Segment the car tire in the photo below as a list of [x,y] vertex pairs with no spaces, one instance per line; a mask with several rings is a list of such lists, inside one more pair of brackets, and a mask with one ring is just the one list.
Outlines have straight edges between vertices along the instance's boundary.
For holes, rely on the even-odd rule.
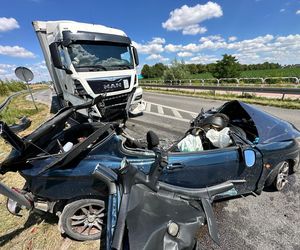
[[97,199],[81,199],[69,203],[65,206],[60,216],[59,223],[62,232],[71,238],[78,241],[97,240],[104,237],[105,232],[104,223],[106,221],[105,216],[105,202],[101,200]]
[[279,166],[276,171],[276,176],[273,182],[273,188],[277,191],[282,191],[285,186],[288,182],[287,178],[289,174],[289,163],[286,161],[285,161],[281,163],[280,162]]
[[299,172],[300,168],[300,163],[296,164],[294,164],[292,170],[292,174],[297,173]]

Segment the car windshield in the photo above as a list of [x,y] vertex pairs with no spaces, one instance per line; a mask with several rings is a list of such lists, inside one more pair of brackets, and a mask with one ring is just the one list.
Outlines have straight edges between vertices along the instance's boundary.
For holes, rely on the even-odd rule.
[[70,56],[71,61],[77,71],[103,71],[110,70],[131,69],[134,67],[132,57],[131,50],[129,46],[125,44],[101,43],[75,43],[68,46],[68,52]]

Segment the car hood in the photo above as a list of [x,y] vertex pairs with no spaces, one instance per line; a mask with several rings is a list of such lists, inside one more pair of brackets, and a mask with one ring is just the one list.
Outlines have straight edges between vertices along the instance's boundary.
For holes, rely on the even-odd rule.
[[264,143],[277,142],[294,139],[300,137],[300,131],[292,124],[288,122],[270,114],[259,109],[252,105],[247,104],[243,102],[235,100],[230,102],[226,103],[222,106],[220,111],[225,108],[236,109],[239,105],[249,115],[255,124],[259,137],[258,143]]

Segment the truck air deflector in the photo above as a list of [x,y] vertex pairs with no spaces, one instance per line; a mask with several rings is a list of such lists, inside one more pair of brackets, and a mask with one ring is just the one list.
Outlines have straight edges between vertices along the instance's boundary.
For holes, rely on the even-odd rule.
[[89,41],[89,42],[93,41],[104,42],[108,42],[124,44],[130,45],[132,40],[128,37],[110,34],[98,33],[80,31],[77,33],[73,33],[69,31],[64,31],[62,32],[63,36],[63,46],[67,46],[74,42],[79,41]]

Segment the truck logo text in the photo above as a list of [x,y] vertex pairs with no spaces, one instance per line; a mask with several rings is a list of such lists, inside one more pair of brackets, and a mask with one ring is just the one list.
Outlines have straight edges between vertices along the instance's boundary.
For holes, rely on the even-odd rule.
[[118,89],[123,87],[121,82],[117,83],[112,83],[104,84],[103,89],[105,90],[109,90]]

